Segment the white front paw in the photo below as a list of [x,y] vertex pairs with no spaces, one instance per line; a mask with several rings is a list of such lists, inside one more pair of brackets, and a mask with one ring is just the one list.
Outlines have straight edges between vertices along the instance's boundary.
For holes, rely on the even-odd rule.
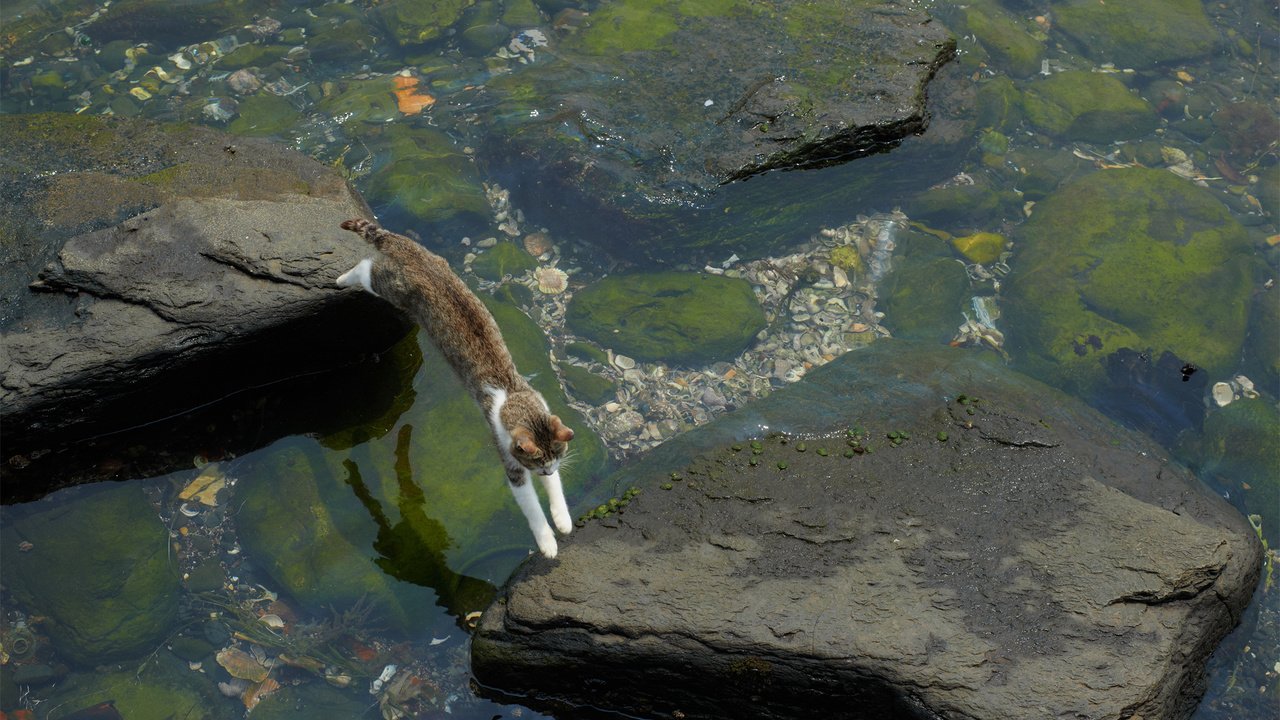
[[557,543],[553,534],[548,526],[544,531],[535,533],[535,540],[540,551],[547,559],[554,559],[557,555],[558,550]]
[[570,534],[574,526],[573,521],[566,510],[557,511],[553,509],[552,514],[552,519],[556,528],[562,535],[566,535]]

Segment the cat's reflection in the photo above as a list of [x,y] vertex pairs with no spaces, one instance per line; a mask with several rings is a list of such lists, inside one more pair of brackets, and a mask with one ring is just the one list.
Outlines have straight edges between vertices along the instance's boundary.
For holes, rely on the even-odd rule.
[[349,474],[345,479],[379,528],[373,547],[380,556],[374,561],[384,572],[400,580],[431,588],[435,591],[439,605],[445,609],[464,627],[467,613],[487,608],[497,589],[487,581],[455,572],[449,568],[444,552],[452,543],[442,523],[426,515],[424,493],[413,480],[409,456],[412,425],[406,424],[399,429],[395,451],[395,471],[398,488],[397,506],[401,520],[392,525],[378,500],[372,494],[362,478],[357,464],[349,458],[343,462]]

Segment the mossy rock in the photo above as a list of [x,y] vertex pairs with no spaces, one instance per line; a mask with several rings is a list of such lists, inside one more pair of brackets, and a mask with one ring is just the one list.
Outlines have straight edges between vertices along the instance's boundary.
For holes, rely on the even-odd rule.
[[970,293],[969,280],[963,264],[953,259],[919,258],[902,258],[885,280],[882,287],[882,304],[885,314],[885,324],[898,338],[946,342],[954,336],[958,327],[964,322],[963,310]]
[[1055,74],[1045,79],[1027,83],[1024,88],[1024,106],[1028,121],[1044,132],[1064,139],[1103,143],[1140,137],[1153,131],[1158,123],[1158,117],[1148,103],[1128,89],[1121,81],[1110,75],[1079,70],[1073,70]]
[[239,116],[228,125],[228,131],[236,135],[257,136],[281,136],[293,128],[301,118],[301,114],[287,98],[264,93],[244,99],[239,105]]
[[573,342],[565,346],[565,352],[570,356],[588,362],[596,362],[605,365],[609,363],[608,354],[603,350],[592,344],[583,342]]
[[400,115],[392,77],[386,76],[363,80],[344,81],[339,83],[333,93],[318,103],[318,108],[332,117],[342,117],[344,123],[355,122],[382,124],[397,119]]
[[493,281],[501,280],[505,275],[518,276],[537,267],[537,260],[513,242],[499,242],[498,244],[479,254],[472,263],[471,270],[479,277]]
[[1245,513],[1262,515],[1264,535],[1272,547],[1280,547],[1280,443],[1280,413],[1273,401],[1263,398],[1238,400],[1223,408],[1214,410],[1206,419],[1199,449],[1190,460],[1206,479],[1213,478],[1230,490],[1230,496],[1243,504]]
[[1004,251],[1007,243],[1005,237],[997,233],[985,232],[981,232],[966,236],[954,238],[950,241],[955,249],[971,262],[986,264],[995,262]]
[[1045,50],[1045,44],[1031,35],[1023,21],[1016,20],[996,3],[980,2],[964,9],[964,24],[988,53],[993,64],[1015,77],[1029,77],[1040,70],[1040,62]]
[[[0,554],[6,587],[30,614],[45,616],[43,626],[63,656],[89,666],[138,656],[154,649],[171,631],[178,613],[179,579],[168,548],[168,533],[138,484],[115,484],[93,489],[71,500],[6,507]],[[32,550],[21,553],[19,543],[31,542]]]
[[[171,720],[178,717],[194,720],[230,720],[243,717],[245,708],[238,701],[221,696],[215,685],[205,673],[190,672],[185,661],[162,651],[151,661],[116,672],[77,673],[67,676],[48,699],[50,706],[61,709],[50,717],[101,717],[122,717],[131,720]],[[110,700],[120,715],[82,715],[75,712]]]
[[729,359],[739,353],[765,325],[764,313],[747,281],[719,276],[677,272],[660,272],[608,277],[578,292],[570,303],[566,321],[573,332],[634,358],[693,365]]
[[[1158,356],[1166,350],[1213,373],[1226,374],[1238,359],[1244,338],[1255,267],[1247,233],[1211,193],[1165,171],[1136,168],[1098,172],[1064,186],[1038,204],[1033,214],[1016,235],[1019,251],[1008,286],[1009,300],[1006,311],[1015,356],[1024,371],[1087,396],[1098,387],[1104,375],[1102,356],[1123,348]],[[1098,336],[1102,349],[1082,348],[1079,337]]]
[[1021,93],[1012,80],[1004,76],[997,76],[980,84],[975,102],[977,127],[988,128],[1008,134],[1019,126],[1023,117],[1022,98]]
[[264,698],[252,711],[253,720],[314,720],[318,718],[357,718],[368,715],[367,695],[350,689],[343,691],[321,682],[311,682],[299,685],[288,685]]
[[367,141],[381,161],[370,179],[366,198],[375,206],[386,204],[410,216],[415,224],[430,224],[464,216],[487,219],[489,210],[474,164],[444,132],[428,128],[413,128],[398,123],[386,127],[386,135]]
[[397,596],[395,582],[375,564],[364,544],[347,537],[342,531],[353,522],[369,522],[320,447],[309,440],[300,439],[281,442],[243,471],[235,499],[240,508],[237,521],[241,541],[255,563],[309,612],[319,612],[325,607],[341,613],[363,603],[372,608],[377,622],[401,632],[415,627],[413,607]]
[[596,374],[579,366],[565,364],[560,367],[561,375],[567,388],[572,395],[581,400],[592,405],[600,405],[611,400],[616,396],[617,388],[615,384],[607,378]]
[[377,6],[377,12],[392,39],[402,46],[421,44],[440,38],[446,29],[460,18],[464,10],[473,4],[474,0],[390,0]]
[[545,22],[542,13],[532,0],[505,0],[501,19],[504,25],[515,29],[519,29],[539,26]]
[[290,47],[282,45],[266,45],[251,43],[239,47],[217,60],[217,66],[218,70],[236,70],[247,67],[264,67],[280,61],[288,54]]
[[960,222],[982,226],[994,225],[1005,218],[1020,216],[1021,199],[1015,192],[997,189],[985,175],[975,175],[973,182],[968,184],[956,184],[925,190],[904,202],[903,210],[912,218],[936,226],[952,226]]
[[1203,56],[1213,49],[1219,34],[1207,17],[1201,0],[1131,0],[1103,3],[1096,0],[1068,0],[1055,4],[1053,10],[1055,27],[1076,41],[1089,57],[1099,62],[1113,62],[1119,67],[1146,68],[1163,63]]

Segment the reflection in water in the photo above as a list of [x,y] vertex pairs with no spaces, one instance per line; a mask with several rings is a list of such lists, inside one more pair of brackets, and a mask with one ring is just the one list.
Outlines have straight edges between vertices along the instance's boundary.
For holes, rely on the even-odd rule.
[[484,580],[458,573],[449,568],[444,552],[452,543],[443,524],[426,514],[424,491],[413,481],[409,454],[412,425],[406,424],[399,429],[395,451],[395,468],[398,490],[397,508],[400,516],[399,522],[392,524],[362,478],[357,463],[349,458],[343,462],[348,474],[345,480],[376,523],[378,530],[373,546],[379,555],[375,562],[386,573],[400,580],[434,589],[439,605],[448,611],[465,629],[465,616],[469,612],[486,608],[495,595],[496,588]]

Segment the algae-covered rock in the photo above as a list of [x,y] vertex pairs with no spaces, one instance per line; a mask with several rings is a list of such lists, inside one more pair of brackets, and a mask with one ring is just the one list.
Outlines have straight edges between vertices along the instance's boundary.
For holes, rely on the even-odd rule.
[[238,106],[239,116],[228,125],[228,131],[234,134],[259,137],[283,135],[297,124],[301,116],[299,112],[287,98],[265,93],[261,93],[245,99]]
[[1095,173],[1064,186],[1038,204],[1028,222],[1018,231],[1017,271],[1010,277],[1007,310],[1014,355],[1024,370],[1053,383],[1083,391],[1094,389],[1104,373],[1101,357],[1125,347],[1157,358],[1164,350],[1211,372],[1226,373],[1238,358],[1244,337],[1252,283],[1249,241],[1244,230],[1212,194],[1168,172],[1135,168]]
[[[159,653],[151,661],[113,672],[75,673],[63,680],[48,700],[48,704],[65,712],[51,712],[48,717],[123,718],[130,720],[171,720],[178,717],[194,720],[230,720],[243,717],[245,708],[239,701],[223,697],[206,673],[192,672],[184,661],[165,653]],[[111,714],[99,709],[96,714],[87,710],[108,702],[118,714]],[[84,714],[74,714],[84,709]]]
[[903,210],[912,218],[938,226],[945,226],[960,222],[969,224],[993,225],[1005,218],[1020,215],[1021,198],[1013,191],[997,189],[986,175],[978,175],[968,182],[952,183],[928,189],[903,202]]
[[324,683],[312,682],[300,685],[288,685],[267,696],[253,709],[252,716],[255,720],[315,720],[319,718],[356,718],[368,715],[369,704],[368,695],[351,689],[343,691]]
[[501,242],[477,256],[471,266],[472,271],[478,276],[485,279],[495,281],[501,280],[506,275],[518,276],[537,267],[537,261],[527,252],[512,242]]
[[1197,451],[1192,453],[1189,462],[1206,480],[1213,479],[1229,490],[1230,497],[1243,504],[1244,512],[1262,516],[1262,532],[1272,547],[1280,546],[1280,443],[1280,413],[1273,401],[1263,398],[1238,400],[1225,407],[1212,411],[1205,421],[1203,435]]
[[886,316],[884,322],[896,337],[942,342],[951,339],[964,320],[962,310],[969,295],[969,280],[963,264],[952,259],[914,257],[900,260],[882,284],[882,305]]
[[[178,612],[179,579],[168,550],[168,533],[138,484],[95,486],[73,498],[6,507],[4,512],[2,558],[6,587],[29,613],[47,618],[42,625],[64,655],[78,663],[93,666],[150,652],[169,634]],[[21,543],[30,543],[30,550],[20,550]]]
[[1021,122],[1023,115],[1021,92],[1011,79],[1004,76],[996,76],[981,84],[977,92],[975,113],[977,125],[981,128],[989,128],[1006,133],[1015,130]]
[[419,44],[438,39],[448,27],[458,20],[464,10],[473,4],[474,0],[390,0],[377,6],[377,11],[389,35],[401,46]]
[[1012,17],[995,2],[979,2],[966,7],[963,12],[964,24],[987,51],[994,65],[1015,77],[1029,77],[1040,70],[1040,60],[1045,50],[1045,44],[1031,35],[1025,23]]
[[318,108],[333,117],[340,117],[344,122],[359,122],[379,124],[386,123],[400,116],[394,91],[393,78],[384,76],[368,79],[337,83],[332,92],[318,103]]
[[1158,119],[1152,108],[1112,75],[1074,70],[1055,74],[1046,79],[1027,83],[1024,88],[1024,104],[1027,120],[1042,131],[1065,139],[1104,143],[1135,138],[1151,132],[1157,125]]
[[593,405],[599,405],[611,400],[615,397],[617,389],[614,383],[608,379],[579,366],[565,364],[560,367],[561,375],[569,392],[578,399]]
[[967,236],[952,238],[951,243],[955,249],[971,262],[986,264],[994,262],[1005,249],[1007,242],[1004,236],[997,233],[987,232],[979,232]]
[[241,541],[256,565],[264,570],[279,586],[313,612],[327,607],[342,612],[362,602],[373,608],[377,621],[402,632],[413,627],[414,608],[397,596],[395,584],[370,558],[367,548],[353,542],[341,532],[348,523],[364,519],[360,507],[349,500],[341,479],[336,477],[318,445],[301,439],[281,442],[243,468],[236,498],[240,508],[237,520]]
[[371,204],[380,207],[389,204],[390,210],[405,213],[417,224],[435,223],[453,219],[487,220],[489,209],[473,162],[445,133],[431,128],[415,128],[400,124],[387,126],[384,136],[366,140],[382,160],[373,173],[366,196]]
[[1095,0],[1067,0],[1055,4],[1053,10],[1055,27],[1079,43],[1087,55],[1098,62],[1112,62],[1121,67],[1145,68],[1160,63],[1199,57],[1213,50],[1218,34],[1208,19],[1201,0],[1127,0],[1123,2],[1099,2]]
[[764,313],[747,281],[720,276],[675,272],[660,272],[608,277],[578,292],[571,301],[566,319],[569,327],[576,333],[624,354],[637,358],[695,365],[711,361],[728,359],[740,352],[765,325]]

